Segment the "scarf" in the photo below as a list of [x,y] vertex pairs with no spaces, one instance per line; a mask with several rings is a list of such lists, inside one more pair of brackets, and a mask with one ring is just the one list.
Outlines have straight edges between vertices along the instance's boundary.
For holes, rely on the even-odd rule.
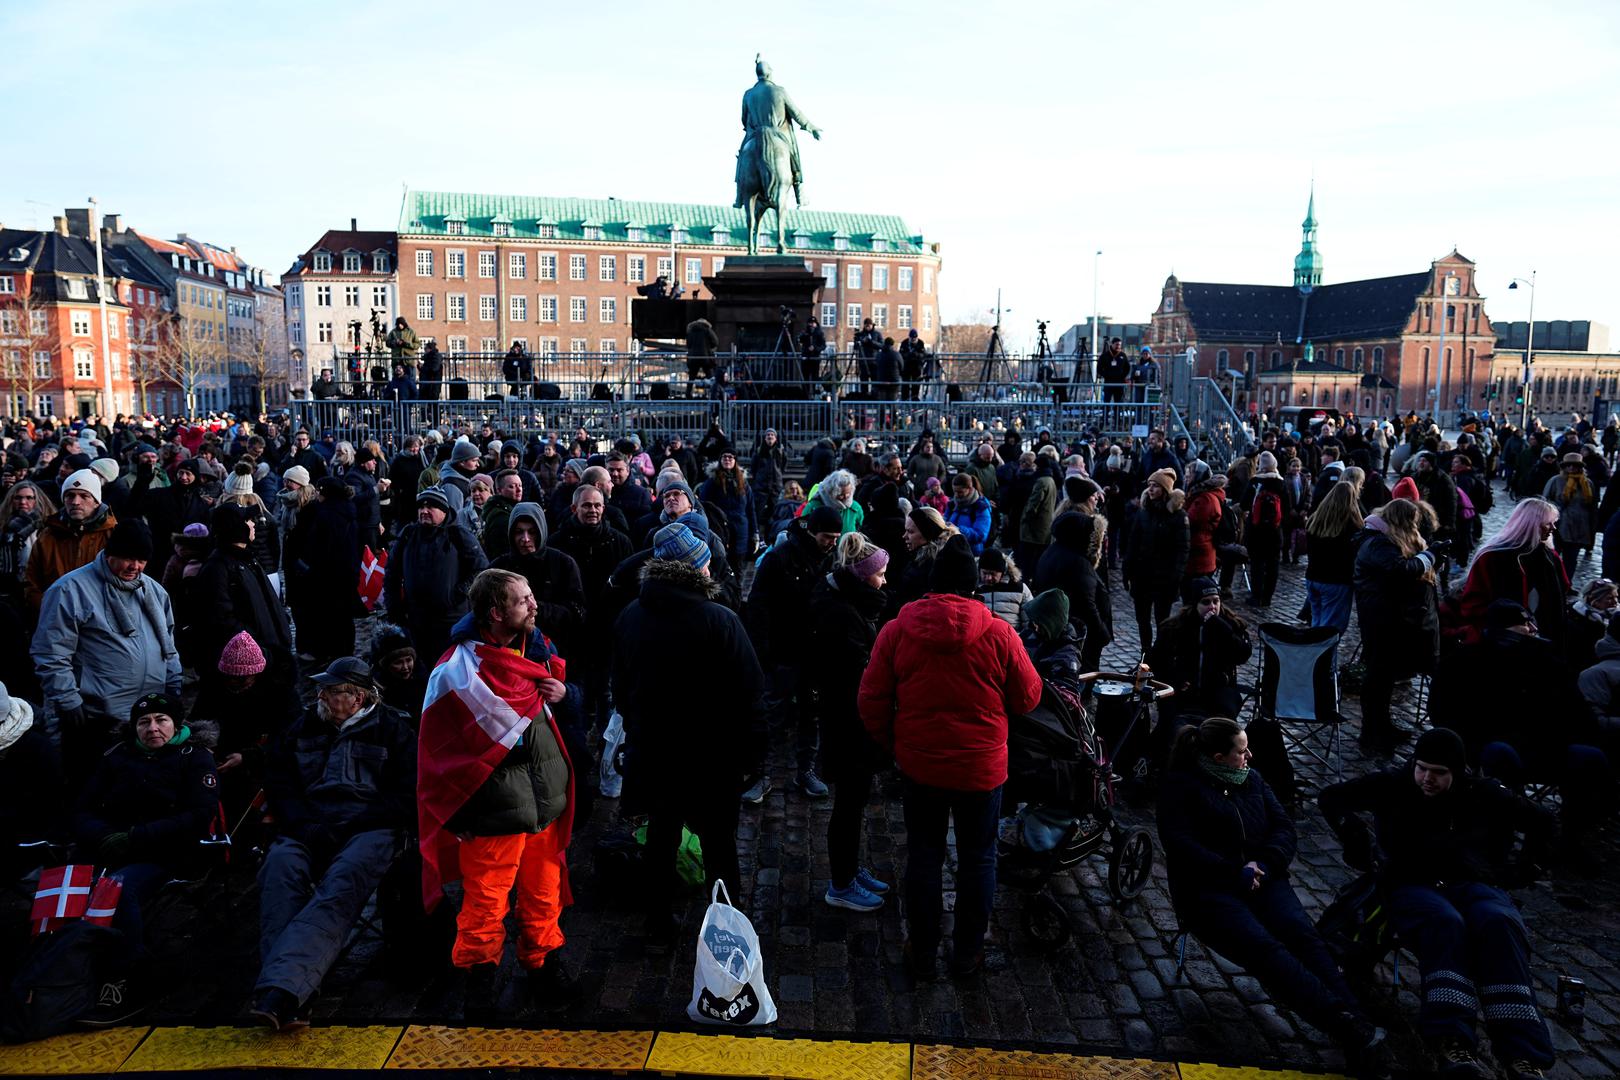
[[116,577],[107,566],[105,552],[96,556],[97,575],[101,578],[106,599],[105,606],[120,635],[131,638],[136,636],[139,629],[125,602],[126,597],[139,607],[152,628],[154,636],[160,647],[162,660],[166,661],[177,653],[168,630],[168,621],[162,609],[156,590],[145,587],[146,578],[143,574],[133,582],[127,583]]
[[1209,757],[1199,756],[1196,761],[1203,772],[1219,783],[1235,787],[1244,785],[1249,776],[1250,770],[1246,768],[1236,768],[1219,764]]

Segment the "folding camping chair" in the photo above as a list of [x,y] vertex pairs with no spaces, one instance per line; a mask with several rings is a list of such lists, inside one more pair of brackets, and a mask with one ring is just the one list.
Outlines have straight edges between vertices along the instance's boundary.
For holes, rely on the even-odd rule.
[[[1340,635],[1333,627],[1303,627],[1276,622],[1260,624],[1258,634],[1261,647],[1259,683],[1255,700],[1255,717],[1276,721],[1285,743],[1304,752],[1325,767],[1335,768],[1336,778],[1343,779],[1342,753],[1335,767],[1333,760],[1340,747],[1340,727],[1344,719],[1340,712],[1336,656]],[[1311,741],[1326,735],[1325,745],[1320,751]]]

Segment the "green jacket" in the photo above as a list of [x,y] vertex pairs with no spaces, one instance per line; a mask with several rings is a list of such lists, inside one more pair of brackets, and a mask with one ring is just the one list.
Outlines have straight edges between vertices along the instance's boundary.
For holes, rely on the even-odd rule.
[[566,807],[569,773],[567,760],[543,714],[535,718],[493,773],[452,818],[449,827],[453,832],[481,836],[502,836],[540,832],[560,816]]
[[415,331],[408,327],[396,328],[390,331],[386,339],[393,360],[406,361],[414,367],[416,354],[419,348],[419,338]]
[[974,477],[978,480],[982,494],[993,501],[998,499],[999,493],[995,462],[980,462],[976,455],[961,471]]
[[1057,484],[1051,477],[1043,475],[1037,478],[1024,506],[1019,532],[1020,541],[1031,544],[1044,545],[1050,542],[1053,517],[1056,505]]
[[482,510],[483,529],[481,541],[489,559],[493,560],[507,553],[510,549],[509,523],[512,511],[516,504],[509,498],[496,494],[488,500]]
[[[858,501],[852,501],[850,507],[842,509],[843,517],[842,534],[860,531],[864,518],[864,509]],[[804,516],[815,509],[819,504],[817,500],[819,489],[819,483],[811,488],[797,516]]]

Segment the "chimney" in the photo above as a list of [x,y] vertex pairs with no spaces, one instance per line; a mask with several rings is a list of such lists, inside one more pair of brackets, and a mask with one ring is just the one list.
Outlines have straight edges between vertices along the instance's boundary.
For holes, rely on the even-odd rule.
[[108,232],[113,234],[117,234],[123,231],[121,219],[121,215],[117,214],[110,214],[104,216],[102,220],[104,229]]
[[67,208],[64,213],[68,226],[68,235],[84,238],[90,238],[90,213],[88,208]]
[[68,223],[66,217],[58,215],[53,217],[53,223],[55,232],[62,236],[69,236],[69,230]]
[[350,231],[354,232],[358,231],[357,222],[357,218],[351,217],[351,227]]

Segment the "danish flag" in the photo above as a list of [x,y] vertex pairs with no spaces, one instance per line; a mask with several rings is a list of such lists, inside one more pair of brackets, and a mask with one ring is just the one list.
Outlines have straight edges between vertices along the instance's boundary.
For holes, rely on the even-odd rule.
[[94,875],[94,867],[88,864],[70,864],[64,866],[46,869],[41,873],[30,916],[34,935],[42,934],[59,928],[71,920],[83,917],[88,909]]
[[116,878],[104,875],[96,881],[91,891],[83,918],[85,922],[106,926],[111,926],[122,891],[122,882]]
[[373,610],[382,595],[388,556],[386,549],[374,554],[370,547],[366,546],[362,554],[358,587],[359,595],[368,611]]

